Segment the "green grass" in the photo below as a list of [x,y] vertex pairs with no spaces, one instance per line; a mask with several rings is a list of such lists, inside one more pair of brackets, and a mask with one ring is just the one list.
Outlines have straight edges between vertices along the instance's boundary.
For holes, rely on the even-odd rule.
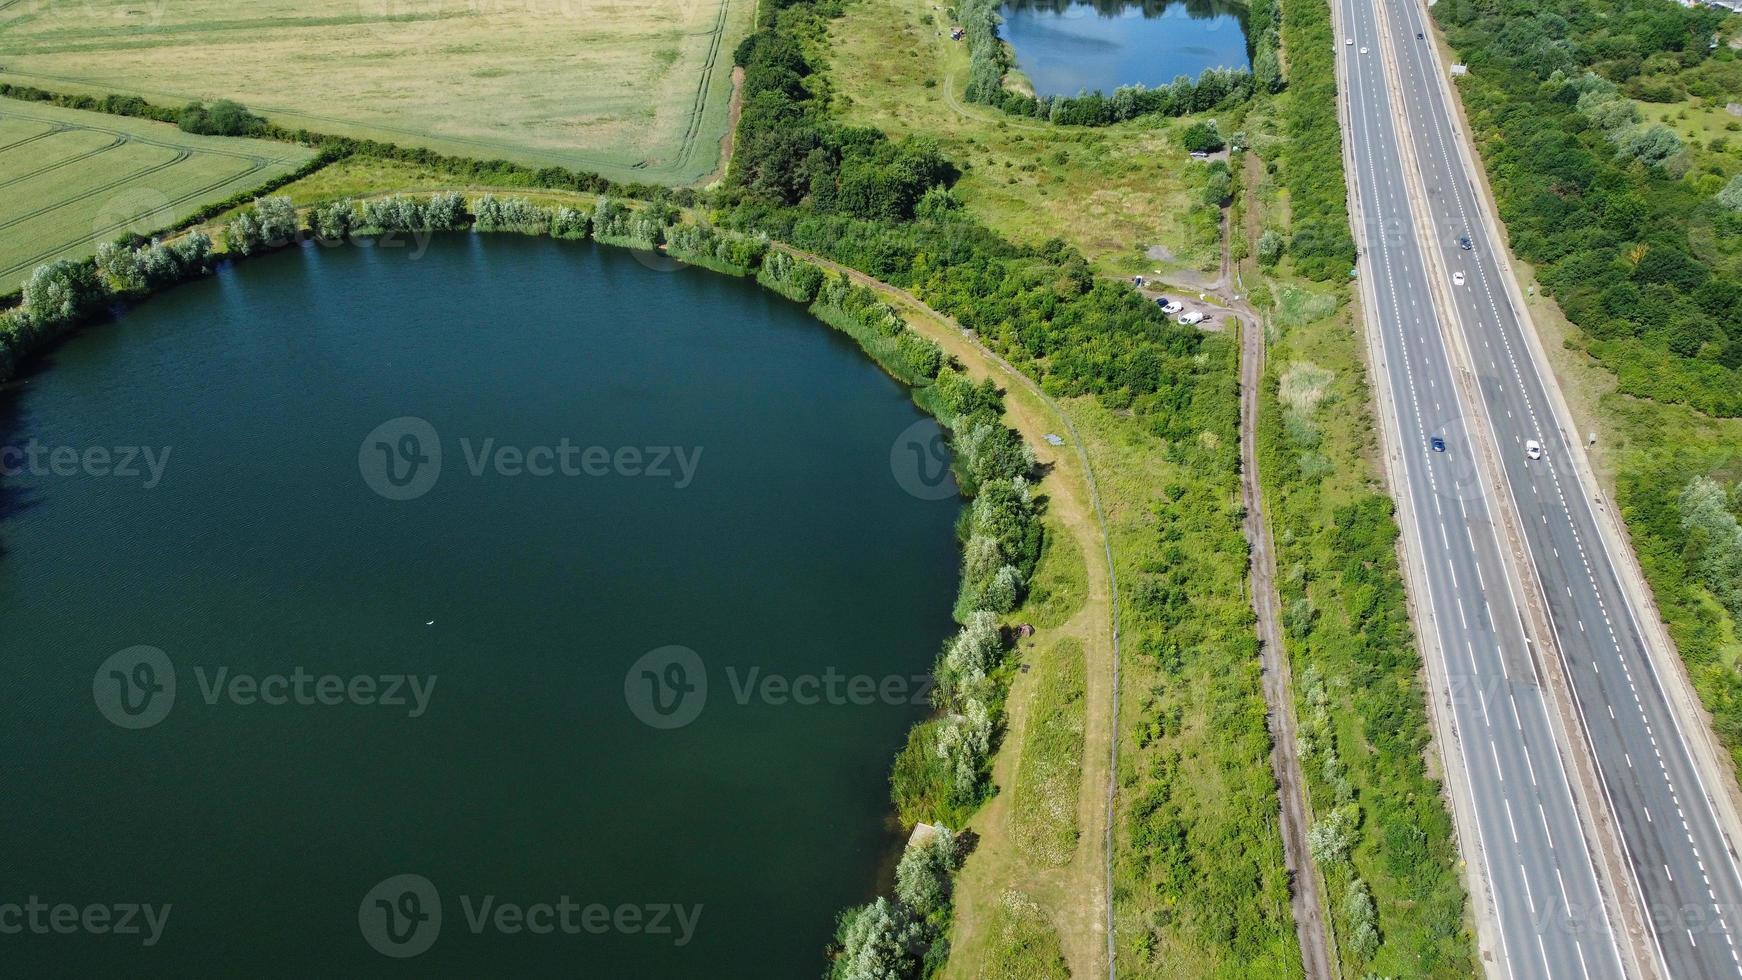
[[[829,39],[836,114],[845,123],[878,127],[895,138],[916,133],[936,138],[947,156],[964,171],[954,190],[970,208],[1004,236],[1033,245],[1058,236],[1078,247],[1101,272],[1112,274],[1150,273],[1154,268],[1212,270],[1220,258],[1215,209],[1199,201],[1209,168],[1191,162],[1178,136],[1195,118],[1140,120],[1112,127],[1065,127],[1016,118],[963,100],[968,61],[965,45],[947,40],[947,19],[926,0],[851,0],[846,15],[833,23]],[[1172,258],[1158,260],[1144,255],[1149,246],[1161,246]],[[1238,126],[1235,115],[1219,119],[1225,133]]]
[[1062,625],[1080,610],[1087,596],[1087,582],[1083,556],[1073,537],[1067,534],[1051,533],[1049,529],[1034,577],[1030,585],[1023,613],[1025,621],[1041,629]]
[[991,938],[987,976],[1008,980],[1065,980],[1069,977],[1057,932],[1041,907],[1019,891],[1007,891],[1002,895],[990,924]]
[[83,0],[78,3],[0,3],[0,80],[66,92],[134,94],[166,105],[231,97],[282,126],[417,146],[449,154],[596,171],[614,179],[679,184],[699,181],[717,169],[728,118],[732,50],[752,25],[755,0],[604,0],[600,2],[482,4],[443,0],[405,5],[372,0],[315,0],[291,6],[272,0],[185,0],[176,4]]
[[1032,659],[1032,668],[1037,675],[1033,706],[1022,738],[1022,753],[1017,771],[1010,814],[1011,836],[1020,852],[1037,867],[1061,867],[1075,854],[1079,832],[1077,817],[1084,745],[1085,685],[1082,643],[1072,637],[1056,642],[1047,652]]
[[1246,550],[1241,533],[1234,468],[1222,453],[1234,450],[1234,350],[1229,338],[1218,337],[1205,355],[1226,372],[1231,384],[1212,397],[1227,400],[1221,424],[1179,444],[1160,441],[1143,421],[1114,413],[1087,399],[1072,402],[1073,419],[1089,450],[1107,508],[1119,581],[1122,630],[1119,793],[1114,828],[1115,949],[1122,977],[1230,976],[1299,977],[1302,971],[1275,817],[1277,805],[1252,614],[1245,594]]
[[282,143],[191,135],[167,124],[0,99],[0,292],[10,291],[37,266],[56,259],[92,255],[97,245],[128,233],[149,234],[173,225],[203,206],[273,180],[304,165],[314,154],[305,148]]

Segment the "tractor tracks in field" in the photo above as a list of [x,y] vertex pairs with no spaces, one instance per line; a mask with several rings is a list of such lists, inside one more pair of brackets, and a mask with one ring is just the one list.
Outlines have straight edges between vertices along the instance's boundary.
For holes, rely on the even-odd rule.
[[124,137],[117,137],[110,143],[37,168],[33,170],[0,180],[0,188],[4,188],[23,181],[93,157],[124,145],[129,141]]

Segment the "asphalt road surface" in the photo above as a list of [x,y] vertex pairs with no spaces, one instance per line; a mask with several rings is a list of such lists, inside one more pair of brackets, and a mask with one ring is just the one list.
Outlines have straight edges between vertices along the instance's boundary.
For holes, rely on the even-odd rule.
[[[1474,364],[1477,384],[1560,651],[1594,760],[1655,942],[1656,965],[1668,978],[1742,977],[1735,932],[1742,926],[1742,875],[1682,730],[1670,705],[1593,510],[1595,493],[1572,463],[1577,434],[1561,431],[1550,400],[1546,368],[1536,361],[1500,274],[1500,244],[1490,238],[1454,123],[1426,14],[1413,0],[1339,0],[1355,44],[1347,47],[1355,157],[1366,173],[1359,193],[1375,232],[1366,273],[1380,277],[1380,290],[1403,296],[1389,319],[1380,311],[1396,399],[1432,401],[1401,410],[1444,433],[1449,451],[1426,462],[1427,471],[1458,470],[1452,457],[1470,454],[1461,417],[1447,392],[1450,353],[1429,312],[1426,256],[1412,256],[1424,239],[1438,249],[1445,269],[1464,280],[1446,284],[1456,306],[1454,323]],[[1474,728],[1459,718],[1468,771],[1479,801],[1498,799],[1512,814],[1541,806],[1544,839],[1530,841],[1481,827],[1500,911],[1507,963],[1514,975],[1599,976],[1619,971],[1611,930],[1587,893],[1590,864],[1555,831],[1572,816],[1562,786],[1549,793],[1484,766],[1479,748],[1490,725]],[[1429,555],[1428,569],[1447,556],[1459,580],[1433,583],[1434,605],[1485,606],[1504,617],[1511,583],[1465,578],[1456,556]],[[1393,126],[1409,127],[1433,225],[1420,236],[1394,176],[1403,166]],[[1446,515],[1417,507],[1422,541],[1457,536]],[[1457,625],[1446,654],[1483,642],[1483,628]],[[1389,90],[1378,60],[1382,43],[1394,52],[1399,86]],[[1412,350],[1413,314],[1421,313],[1419,350]],[[1527,459],[1526,440],[1543,445],[1543,459]],[[1477,533],[1465,553],[1494,548]],[[1423,397],[1421,371],[1432,371],[1429,392]],[[1523,692],[1509,687],[1504,693],[1522,702]],[[1498,866],[1518,862],[1516,877]]]
[[[1430,290],[1429,270],[1405,193],[1398,126],[1414,111],[1386,85],[1372,0],[1340,0],[1340,45],[1355,190],[1362,224],[1356,231],[1363,253],[1360,270],[1378,304],[1368,312],[1383,340],[1377,368],[1387,374],[1391,399],[1382,409],[1396,418],[1408,495],[1399,520],[1409,522],[1425,573],[1426,596],[1416,596],[1431,640],[1427,655],[1441,657],[1450,690],[1432,695],[1449,701],[1464,766],[1447,777],[1466,780],[1474,810],[1476,843],[1495,902],[1501,960],[1508,975],[1519,977],[1609,977],[1623,972],[1613,927],[1605,916],[1597,876],[1556,744],[1550,710],[1533,664],[1518,600],[1521,591],[1505,562],[1496,501],[1485,494],[1474,447],[1476,424],[1462,400]],[[1430,448],[1435,437],[1445,440],[1444,453]]]

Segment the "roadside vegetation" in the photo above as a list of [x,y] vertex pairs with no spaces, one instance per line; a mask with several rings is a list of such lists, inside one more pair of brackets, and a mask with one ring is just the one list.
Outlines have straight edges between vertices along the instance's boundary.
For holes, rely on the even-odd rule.
[[1668,0],[1476,4],[1467,0],[1449,0],[1432,8],[1452,47],[1473,69],[1459,84],[1516,254],[1537,266],[1538,276],[1580,332],[1575,339],[1620,378],[1622,391],[1727,417],[1742,411],[1742,203],[1742,141],[1732,151],[1726,136],[1692,144],[1663,122],[1647,121],[1639,102],[1719,108],[1742,88],[1742,64],[1721,37],[1729,14],[1720,8],[1685,8]]
[[1433,11],[1453,50],[1472,67],[1458,86],[1526,284],[1533,318],[1580,426],[1600,435],[1591,459],[1619,507],[1654,598],[1722,744],[1742,772],[1742,612],[1736,601],[1733,541],[1725,515],[1737,513],[1734,485],[1742,475],[1742,121],[1724,108],[1742,89],[1742,61],[1733,45],[1739,21],[1718,8],[1684,8],[1668,0],[1577,5],[1504,3],[1480,12],[1466,0],[1444,0]]
[[1342,975],[1466,977],[1477,973],[1455,832],[1435,765],[1420,653],[1409,619],[1397,548],[1399,531],[1382,477],[1374,409],[1348,270],[1353,260],[1331,60],[1335,46],[1327,5],[1313,0],[1283,0],[1284,43],[1291,67],[1288,88],[1248,120],[1257,159],[1240,170],[1248,178],[1236,202],[1255,249],[1242,270],[1267,332],[1267,369],[1261,392],[1257,457],[1275,545],[1283,632],[1292,671],[1300,755],[1313,820],[1307,836],[1312,860],[1323,881],[1324,912]]

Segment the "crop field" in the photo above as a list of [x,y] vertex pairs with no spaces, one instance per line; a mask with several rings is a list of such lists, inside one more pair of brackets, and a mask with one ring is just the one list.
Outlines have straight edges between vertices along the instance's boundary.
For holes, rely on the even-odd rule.
[[231,98],[282,126],[430,148],[448,154],[595,171],[615,179],[677,184],[700,182],[717,170],[728,125],[733,47],[753,26],[753,0],[272,0],[15,0],[0,7],[0,80],[60,91],[135,94],[166,105]]
[[278,142],[190,135],[167,124],[0,99],[0,292],[10,292],[39,263],[91,254],[97,245],[131,231],[144,235],[172,224],[209,202],[221,200],[302,166],[313,154],[304,148]]

